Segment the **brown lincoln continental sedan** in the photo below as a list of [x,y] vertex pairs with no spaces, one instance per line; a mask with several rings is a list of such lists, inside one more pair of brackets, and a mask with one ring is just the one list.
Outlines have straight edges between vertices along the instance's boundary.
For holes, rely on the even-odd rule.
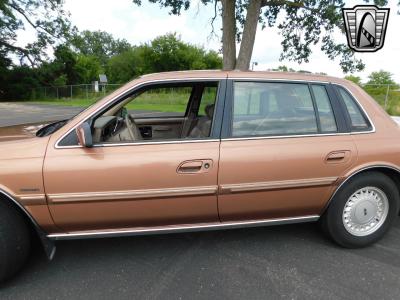
[[141,77],[127,84],[71,119],[42,126],[34,124],[0,128],[0,279],[8,278],[20,269],[29,253],[31,241],[35,236],[39,237],[49,258],[55,254],[54,240],[91,238],[203,230],[209,230],[315,221],[319,220],[326,233],[343,247],[361,247],[369,245],[383,236],[399,212],[400,164],[400,127],[359,87],[347,81],[331,77],[290,73],[195,71],[155,74]]

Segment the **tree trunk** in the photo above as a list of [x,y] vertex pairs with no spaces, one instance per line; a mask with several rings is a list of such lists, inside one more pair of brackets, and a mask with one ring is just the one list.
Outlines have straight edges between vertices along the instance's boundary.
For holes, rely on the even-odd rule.
[[260,12],[261,4],[261,0],[251,0],[248,7],[247,11],[246,20],[244,26],[241,44],[239,54],[236,65],[236,69],[244,71],[249,70],[250,63],[254,45],[256,33]]
[[236,61],[236,30],[235,7],[235,0],[222,0],[222,12],[223,32],[222,36],[223,64],[223,70],[231,70],[235,69]]

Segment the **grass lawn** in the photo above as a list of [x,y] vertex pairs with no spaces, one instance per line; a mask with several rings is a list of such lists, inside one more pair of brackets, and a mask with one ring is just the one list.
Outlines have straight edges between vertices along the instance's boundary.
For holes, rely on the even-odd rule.
[[[164,112],[185,112],[186,108],[185,104],[168,104],[159,103],[161,104],[147,103],[131,103],[127,105],[127,109],[132,110],[144,110]],[[44,104],[60,106],[82,107],[85,108],[96,102],[95,100],[90,101],[90,100],[73,99],[71,100],[53,100],[35,101],[23,102],[25,103],[40,104]]]
[[[397,88],[396,90],[390,90],[388,94],[388,98],[386,110],[390,115],[395,116],[399,116],[400,114],[400,92]],[[367,93],[369,93],[383,108],[385,104],[386,93],[387,91],[385,87],[381,88],[372,88],[368,87],[365,89]]]
[[[181,88],[176,91],[172,90],[166,91],[163,89],[158,90],[141,94],[135,98],[126,107],[130,110],[136,110],[164,112],[172,112],[185,113],[191,93],[191,88]],[[79,107],[87,107],[101,99],[102,98],[84,99],[70,99],[58,99],[34,100],[24,103],[43,104]],[[205,104],[214,103],[216,95],[216,88],[207,88],[205,94],[204,92],[200,110],[204,110]]]

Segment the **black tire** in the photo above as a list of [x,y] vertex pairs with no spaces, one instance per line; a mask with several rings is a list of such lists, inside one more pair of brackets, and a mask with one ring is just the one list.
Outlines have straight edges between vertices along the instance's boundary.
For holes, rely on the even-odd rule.
[[20,270],[26,261],[30,253],[31,237],[30,231],[24,218],[18,210],[2,199],[0,199],[0,283],[10,278]]
[[[336,194],[321,219],[321,225],[326,234],[332,238],[335,242],[344,247],[349,248],[357,248],[369,246],[382,238],[389,229],[399,212],[399,192],[394,182],[387,176],[379,172],[371,172],[373,171],[360,174],[349,180]],[[376,231],[364,236],[359,236],[351,234],[345,227],[342,216],[347,201],[355,192],[366,187],[374,187],[379,189],[384,192],[388,200],[389,206],[389,210],[386,219]]]

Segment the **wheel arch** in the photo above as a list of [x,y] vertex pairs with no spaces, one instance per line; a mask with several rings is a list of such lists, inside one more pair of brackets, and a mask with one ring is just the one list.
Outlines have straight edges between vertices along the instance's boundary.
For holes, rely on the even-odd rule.
[[[374,165],[364,166],[356,170],[351,171],[339,185],[332,194],[327,203],[321,212],[321,216],[324,214],[337,193],[348,181],[354,177],[366,172],[372,171],[376,171],[382,173],[386,175],[393,180],[395,184],[400,196],[400,170],[397,166],[381,164]],[[400,214],[400,212],[396,213]]]
[[53,242],[48,238],[46,233],[40,226],[28,211],[12,196],[7,192],[0,188],[0,201],[7,201],[9,205],[15,208],[23,217],[29,225],[34,231],[39,239],[49,260],[50,260],[54,257],[56,248]]

